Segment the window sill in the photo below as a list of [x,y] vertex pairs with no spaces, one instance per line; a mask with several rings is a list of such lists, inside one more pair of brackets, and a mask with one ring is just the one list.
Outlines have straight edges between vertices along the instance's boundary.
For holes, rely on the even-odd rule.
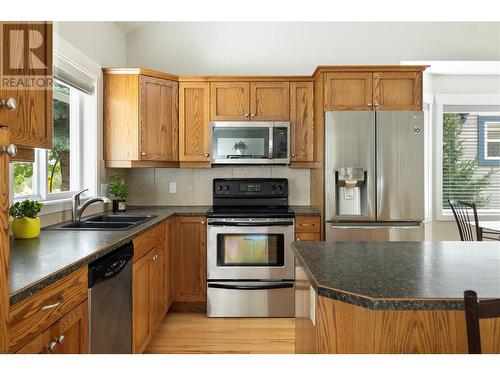
[[[479,221],[500,221],[500,213],[496,212],[492,212],[494,213],[478,213],[478,217]],[[452,213],[446,214],[448,213],[445,213],[440,215],[436,218],[436,222],[453,222],[456,220],[455,219]]]

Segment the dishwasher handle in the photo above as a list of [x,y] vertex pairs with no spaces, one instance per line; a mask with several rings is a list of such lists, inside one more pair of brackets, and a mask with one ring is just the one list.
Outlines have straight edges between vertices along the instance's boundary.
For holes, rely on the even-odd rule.
[[97,284],[113,278],[120,274],[120,273],[132,259],[133,255],[133,244],[130,242],[107,255],[93,262],[89,265],[88,286],[90,288]]

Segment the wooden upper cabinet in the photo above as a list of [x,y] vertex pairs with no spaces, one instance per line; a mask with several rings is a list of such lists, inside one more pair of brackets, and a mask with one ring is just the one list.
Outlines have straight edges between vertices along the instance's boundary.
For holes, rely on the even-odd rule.
[[175,275],[175,302],[206,302],[206,217],[181,217],[179,216],[175,218],[175,238],[176,242],[174,259]]
[[373,74],[373,94],[374,98],[373,103],[376,110],[422,110],[422,72],[377,72]]
[[113,69],[104,69],[104,157],[108,167],[163,166],[158,162],[163,162],[167,166],[178,161],[178,85],[176,81],[163,78],[160,73],[157,77],[148,75],[131,73],[127,70]]
[[209,83],[205,82],[181,82],[179,88],[179,160],[187,162],[210,162],[210,157],[211,131],[209,123]]
[[289,109],[289,82],[210,82],[210,117],[211,121],[288,121],[290,116]]
[[210,82],[210,117],[211,121],[248,121],[250,117],[250,112],[249,108],[250,100],[250,87],[248,82]]
[[361,111],[372,110],[373,106],[372,89],[372,73],[360,72],[333,72],[329,73],[325,73],[324,82],[324,111],[335,111],[344,110]]
[[[16,76],[36,77],[52,76],[52,22],[0,23],[0,38],[5,49],[9,48],[10,53],[2,56],[4,64],[9,64],[13,61],[19,61],[18,70],[11,73],[18,85],[7,89],[0,85],[0,100],[6,100],[12,97],[16,102],[16,108],[11,111],[5,107],[0,107],[0,126],[9,126],[10,134],[10,141],[19,147],[36,148],[52,148],[52,88],[27,88],[24,84],[20,84],[21,80],[17,80]],[[32,50],[36,58],[35,64],[33,59],[28,59],[28,50],[26,46],[40,45],[40,47]]]
[[289,82],[250,82],[250,117],[252,121],[288,121],[290,116],[289,109],[289,97],[290,93]]
[[291,162],[310,162],[314,161],[314,82],[290,82],[290,112],[291,134]]
[[141,160],[178,161],[178,86],[177,82],[145,76],[140,76],[140,109],[139,113],[140,119],[140,138]]

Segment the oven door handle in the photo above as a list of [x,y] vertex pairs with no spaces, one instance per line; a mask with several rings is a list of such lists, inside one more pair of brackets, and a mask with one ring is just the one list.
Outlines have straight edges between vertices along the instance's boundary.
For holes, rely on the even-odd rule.
[[280,222],[261,222],[263,223],[255,222],[251,223],[247,222],[230,222],[232,223],[224,222],[211,222],[207,225],[216,226],[224,226],[245,227],[257,227],[278,226],[289,226],[293,225],[293,222],[287,221],[284,221]]
[[282,283],[275,283],[263,285],[236,285],[232,284],[214,283],[209,283],[208,288],[226,289],[239,290],[259,290],[276,289],[293,288],[293,282],[284,282],[286,283],[280,282]]

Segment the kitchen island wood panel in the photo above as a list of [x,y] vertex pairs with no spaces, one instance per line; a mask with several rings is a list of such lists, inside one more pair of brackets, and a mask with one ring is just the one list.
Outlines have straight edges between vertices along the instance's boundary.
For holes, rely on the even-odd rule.
[[[495,243],[477,242],[473,243],[453,242],[328,242],[294,242],[293,246],[296,256],[296,353],[347,354],[459,354],[468,352],[465,316],[463,309],[463,291],[467,289],[479,290],[479,298],[487,299],[499,295],[497,266],[500,259],[500,251]],[[484,320],[480,322],[483,353],[500,353],[500,318]],[[470,264],[469,257],[474,258],[475,270],[469,270],[463,265]]]

